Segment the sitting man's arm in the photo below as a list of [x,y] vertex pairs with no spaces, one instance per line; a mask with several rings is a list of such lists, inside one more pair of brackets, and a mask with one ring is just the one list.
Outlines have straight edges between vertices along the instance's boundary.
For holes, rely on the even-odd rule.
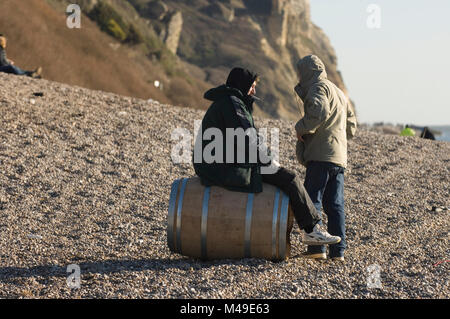
[[253,121],[243,107],[238,99],[232,97],[232,102],[241,127],[247,133],[248,139],[248,143],[246,144],[245,155],[246,159],[250,159],[250,154],[248,153],[252,150],[256,150],[257,153],[256,156],[257,163],[246,163],[240,166],[248,167],[247,166],[255,164],[261,166],[267,166],[271,165],[272,158],[269,150],[266,143],[265,137],[259,133],[252,123]]

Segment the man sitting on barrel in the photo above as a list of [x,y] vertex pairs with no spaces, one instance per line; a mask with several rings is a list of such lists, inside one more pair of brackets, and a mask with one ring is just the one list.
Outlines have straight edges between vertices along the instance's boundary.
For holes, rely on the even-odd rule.
[[[213,102],[204,116],[195,146],[203,155],[203,150],[212,142],[202,138],[207,130],[212,128],[221,133],[225,140],[219,161],[205,161],[202,155],[200,160],[194,155],[193,159],[195,171],[204,186],[218,186],[233,191],[252,193],[262,193],[264,182],[278,187],[288,195],[294,216],[302,232],[302,242],[309,245],[337,244],[341,241],[340,237],[331,235],[320,227],[319,223],[321,219],[306,191],[300,178],[292,171],[282,167],[273,159],[264,154],[267,149],[260,136],[256,133],[252,136],[251,132],[256,132],[252,113],[258,79],[257,75],[248,70],[240,68],[234,68],[229,74],[226,84],[210,90],[205,93],[204,98]],[[236,141],[234,136],[228,141],[227,129],[240,130],[251,133],[245,137],[245,144],[242,148]],[[268,166],[275,168],[267,170],[271,173],[264,173],[262,169]],[[227,154],[230,150],[234,150],[234,155]]]

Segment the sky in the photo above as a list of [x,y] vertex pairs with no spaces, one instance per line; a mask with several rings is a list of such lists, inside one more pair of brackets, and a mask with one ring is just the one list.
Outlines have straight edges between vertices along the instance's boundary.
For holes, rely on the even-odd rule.
[[356,105],[358,120],[362,123],[382,122],[395,124],[432,125],[450,125],[450,0],[445,0],[310,0],[312,21],[327,33],[338,57],[338,69],[341,71],[350,96]]

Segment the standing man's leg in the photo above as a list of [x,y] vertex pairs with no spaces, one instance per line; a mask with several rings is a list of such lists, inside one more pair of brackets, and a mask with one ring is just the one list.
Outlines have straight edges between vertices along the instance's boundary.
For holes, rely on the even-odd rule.
[[[306,175],[304,184],[305,188],[309,195],[320,217],[321,217],[322,204],[322,200],[326,189],[329,177],[328,166],[329,163],[321,162],[309,162],[307,166]],[[326,258],[326,247],[322,245],[320,246],[308,246],[307,251],[305,255],[310,257],[315,258],[321,259]],[[322,224],[322,220],[320,223]]]
[[336,166],[333,169],[324,194],[323,201],[323,208],[328,217],[328,232],[332,235],[341,237],[341,241],[340,243],[329,246],[329,258],[339,258],[344,257],[344,252],[346,247],[345,234],[345,212],[344,189],[344,168]]

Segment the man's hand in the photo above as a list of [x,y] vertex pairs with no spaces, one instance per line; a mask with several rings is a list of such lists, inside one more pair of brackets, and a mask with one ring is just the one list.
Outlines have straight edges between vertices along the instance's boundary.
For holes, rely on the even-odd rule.
[[280,163],[274,159],[272,159],[272,163],[274,167],[275,166],[277,168],[281,167]]
[[303,138],[297,131],[296,135],[297,133],[297,139],[302,142],[304,142]]
[[13,62],[15,61],[10,60],[9,59],[9,63],[12,65],[16,64]]

